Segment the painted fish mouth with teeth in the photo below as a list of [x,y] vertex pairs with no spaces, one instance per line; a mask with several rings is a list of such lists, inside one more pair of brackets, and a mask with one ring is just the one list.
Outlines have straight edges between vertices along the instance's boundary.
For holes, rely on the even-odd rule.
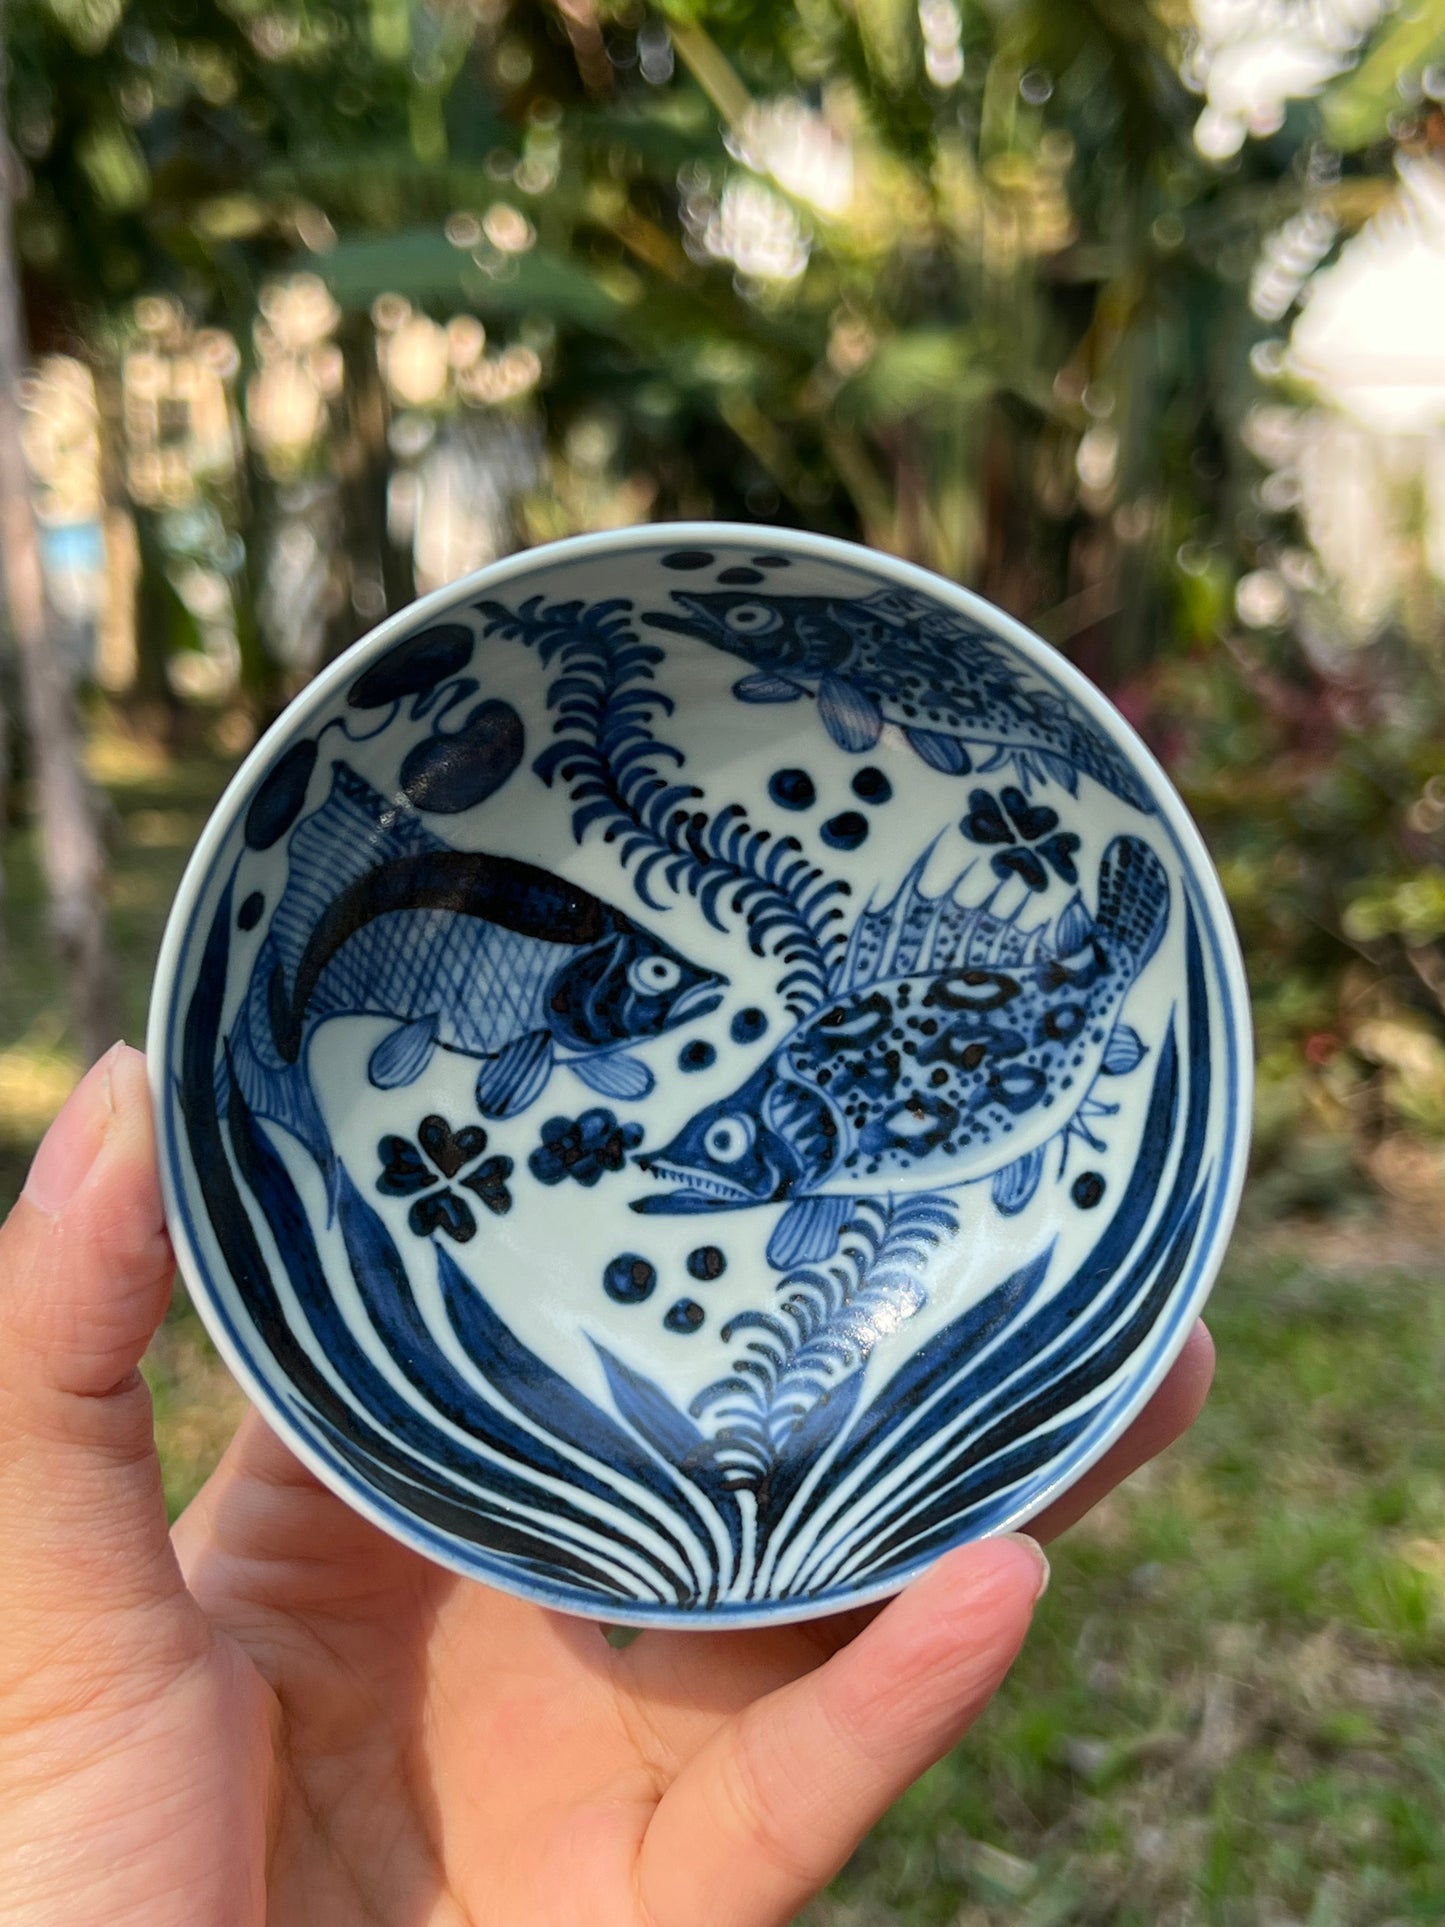
[[648,1176],[679,1187],[677,1191],[655,1193],[637,1200],[631,1208],[640,1213],[675,1212],[679,1209],[728,1209],[757,1202],[748,1190],[721,1177],[704,1173],[646,1154],[635,1155],[634,1161]]

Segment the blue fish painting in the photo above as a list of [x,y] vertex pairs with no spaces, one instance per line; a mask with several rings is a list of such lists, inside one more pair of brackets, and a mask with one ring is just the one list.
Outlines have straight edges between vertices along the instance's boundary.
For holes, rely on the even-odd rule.
[[1021,1212],[1036,1193],[1048,1141],[1076,1132],[1089,1138],[1088,1118],[1112,1111],[1089,1096],[1100,1075],[1122,1075],[1141,1062],[1145,1046],[1120,1016],[1128,992],[1160,943],[1169,915],[1169,885],[1162,863],[1145,842],[1127,834],[1111,841],[1100,861],[1095,915],[1076,894],[1055,921],[1027,928],[984,905],[965,908],[952,889],[932,898],[921,888],[921,861],[888,906],[861,915],[828,996],[733,1094],[704,1108],[665,1146],[636,1160],[650,1174],[678,1188],[635,1201],[640,1212],[698,1213],[775,1203],[787,1204],[769,1246],[769,1261],[781,1267],[825,1260],[861,1198],[943,1190],[989,1177],[994,1204],[1005,1216]]
[[700,640],[740,658],[750,669],[733,687],[737,698],[751,703],[785,703],[811,694],[832,741],[851,754],[871,750],[892,724],[926,765],[950,775],[991,772],[1011,760],[1024,784],[1050,778],[1075,795],[1081,772],[1143,812],[1153,812],[1153,801],[1135,770],[1077,704],[1042,683],[1026,684],[1004,651],[983,632],[901,591],[883,590],[865,598],[733,590],[672,590],[673,610],[646,612],[652,626]]
[[330,796],[290,837],[286,884],[260,948],[227,1047],[228,1064],[251,1111],[290,1130],[325,1167],[328,1139],[305,1069],[307,1047],[319,1026],[337,1015],[371,1015],[394,1020],[368,1061],[370,1082],[381,1089],[408,1085],[422,1075],[437,1048],[480,1059],[475,1098],[484,1117],[514,1116],[536,1100],[557,1062],[607,1097],[637,1099],[651,1091],[653,1075],[627,1049],[715,1009],[727,979],[693,963],[618,910],[572,882],[517,859],[454,849],[426,829],[413,809],[390,804],[345,763],[335,763]]

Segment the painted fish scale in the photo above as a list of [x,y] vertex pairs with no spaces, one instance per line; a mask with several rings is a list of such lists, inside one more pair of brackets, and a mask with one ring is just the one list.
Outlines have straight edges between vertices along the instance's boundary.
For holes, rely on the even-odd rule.
[[[338,1014],[437,1016],[437,1043],[469,1053],[487,1054],[545,1023],[543,997],[550,977],[572,952],[566,944],[553,944],[440,908],[406,908],[378,916],[354,932],[329,958],[306,1008],[310,1027]],[[384,861],[449,853],[451,846],[427,830],[409,809],[388,807],[380,794],[345,763],[337,762],[326,802],[297,826],[289,850],[288,878],[268,932],[272,968],[279,961],[289,990],[323,912],[344,888],[363,879]]]
[[[852,635],[854,648],[839,666],[841,674],[884,692],[885,705],[894,704],[902,721],[973,728],[992,737],[1019,721],[1038,721],[1018,678],[992,654],[980,661],[978,643],[970,641],[967,662],[953,666],[946,680],[940,675],[940,646],[910,626],[869,620],[865,612],[841,603],[838,614],[842,627]],[[957,638],[949,638],[943,647],[957,647]]]
[[[540,1028],[546,1021],[545,996],[550,979],[572,953],[570,946],[549,943],[493,925],[473,923],[445,910],[407,910],[380,916],[353,935],[329,962],[308,1008],[314,1023],[334,1014],[436,1014],[438,1042],[473,1055],[496,1052],[518,1035]],[[491,994],[477,995],[484,985]]]
[[885,723],[895,726],[922,761],[943,773],[959,777],[1012,756],[1024,783],[1046,776],[1075,793],[1080,771],[1146,813],[1154,802],[1128,763],[1078,703],[1042,684],[1027,685],[1005,651],[983,630],[921,598],[889,590],[861,598],[748,591],[673,590],[674,609],[648,611],[646,619],[656,627],[698,638],[747,662],[753,671],[733,686],[740,700],[757,703],[787,702],[810,693],[831,738],[849,753],[861,753],[878,742]]
[[1024,976],[978,967],[884,982],[830,1005],[797,1031],[786,1047],[786,1073],[825,1094],[839,1113],[841,1129],[832,1168],[810,1187],[816,1192],[855,1192],[877,1181],[901,1190],[932,1187],[945,1167],[956,1178],[986,1175],[1054,1136],[1071,1091],[1086,1091],[1101,1069],[1107,1040],[1133,974],[1124,948],[1093,939],[1081,959],[1049,959]]
[[[924,599],[886,590],[855,606],[846,623],[860,632],[859,667],[887,673],[890,657],[896,658],[917,702],[933,702],[942,712],[952,705],[962,718],[987,724],[991,736],[1021,722],[1046,740],[1042,746],[1071,755],[1087,722],[1060,693],[1040,685],[1028,686],[989,631],[942,611]],[[1127,778],[1127,789],[1139,788],[1112,746],[1090,729],[1092,751],[1100,760],[1100,770],[1089,770],[1113,788]],[[864,627],[864,611],[886,622]],[[939,680],[940,659],[949,666],[943,682]]]
[[268,939],[291,980],[318,920],[339,890],[364,876],[382,857],[444,851],[448,846],[424,828],[411,811],[388,807],[378,792],[345,763],[333,764],[331,790],[322,806],[298,824],[289,842],[287,882],[270,922]]
[[937,898],[922,888],[927,850],[887,906],[860,913],[827,1002],[798,1026],[736,1091],[696,1113],[665,1147],[640,1155],[641,1165],[678,1189],[634,1201],[637,1211],[691,1213],[775,1203],[786,1207],[768,1242],[769,1261],[782,1268],[825,1261],[860,1197],[953,1187],[991,1177],[993,1204],[1005,1216],[1024,1209],[1042,1181],[1044,1145],[1075,1130],[1088,1138],[1087,1116],[1108,1114],[1088,1096],[1098,1076],[1127,1074],[1144,1056],[1144,1045],[1120,1016],[1125,997],[1161,941],[1169,916],[1169,883],[1161,861],[1142,839],[1120,835],[1100,858],[1097,918],[1074,896],[1050,929],[996,916],[989,903],[965,909],[956,896],[968,872]]
[[[959,636],[936,622],[927,630],[865,622],[863,612],[843,603],[839,619],[855,636],[855,648],[837,671],[841,678],[874,692],[884,718],[903,727],[942,731],[994,749],[1037,751],[1057,760],[1058,770],[1073,764],[1099,783],[1136,802],[1140,793],[1137,780],[1103,738],[1051,692],[1028,689],[997,652],[970,635],[965,652]],[[939,653],[947,654],[946,679],[940,675]]]
[[298,824],[288,845],[286,883],[259,951],[216,1081],[222,1109],[233,1077],[252,1112],[284,1126],[328,1169],[327,1136],[306,1071],[307,1048],[318,1027],[333,1017],[368,1015],[393,1020],[368,1062],[369,1081],[382,1090],[415,1084],[439,1047],[479,1059],[475,1096],[482,1116],[513,1116],[536,1100],[558,1062],[604,1096],[637,1098],[651,1091],[652,1072],[625,1048],[716,1007],[723,982],[572,881],[516,859],[454,848],[428,832],[409,809],[393,807],[347,765],[337,762],[326,802]]

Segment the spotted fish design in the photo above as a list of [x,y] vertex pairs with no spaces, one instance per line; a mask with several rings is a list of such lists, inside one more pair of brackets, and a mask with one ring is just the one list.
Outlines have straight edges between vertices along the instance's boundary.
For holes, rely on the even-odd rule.
[[863,598],[680,590],[671,591],[675,609],[646,612],[649,624],[717,646],[747,663],[750,671],[733,686],[736,697],[752,703],[783,703],[812,695],[831,738],[847,752],[872,750],[887,724],[894,725],[925,764],[950,775],[992,772],[1011,758],[1023,783],[1050,778],[1075,795],[1080,771],[1144,813],[1155,808],[1146,788],[1122,755],[1077,704],[1047,686],[1028,686],[988,632],[901,590],[887,589]]
[[334,1016],[367,1014],[396,1020],[368,1062],[371,1083],[382,1088],[402,1087],[420,1077],[438,1048],[478,1058],[477,1107],[489,1118],[516,1115],[538,1096],[558,1061],[603,1095],[636,1100],[652,1089],[652,1073],[626,1049],[716,1008],[726,979],[696,965],[614,908],[568,880],[514,859],[454,849],[425,829],[412,809],[391,806],[344,762],[335,763],[329,798],[291,835],[286,883],[261,946],[227,1048],[229,1066],[250,1108],[294,1133],[324,1165],[327,1137],[305,1069],[306,1047],[319,1026]]
[[1100,1075],[1122,1075],[1140,1063],[1145,1047],[1120,1015],[1128,992],[1160,943],[1169,915],[1169,885],[1163,866],[1144,840],[1127,835],[1113,839],[1100,861],[1095,915],[1075,896],[1051,927],[998,918],[989,903],[968,909],[952,890],[932,898],[921,889],[922,861],[887,907],[861,915],[829,996],[732,1095],[701,1109],[665,1148],[637,1157],[644,1170],[678,1188],[635,1201],[640,1212],[689,1213],[786,1202],[768,1257],[781,1268],[824,1260],[862,1197],[946,1189],[989,1177],[995,1206],[1007,1216],[1021,1211],[1037,1191],[1048,1141],[1075,1131],[1089,1138],[1088,1118],[1113,1111],[1089,1096]]

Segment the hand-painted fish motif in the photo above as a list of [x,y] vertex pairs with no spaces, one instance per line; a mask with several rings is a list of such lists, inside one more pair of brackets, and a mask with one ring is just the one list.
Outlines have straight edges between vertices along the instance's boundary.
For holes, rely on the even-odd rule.
[[886,723],[896,725],[924,763],[947,774],[988,773],[1012,758],[1023,784],[1050,777],[1074,795],[1080,771],[1145,813],[1155,807],[1139,776],[1078,705],[1042,684],[1029,687],[989,633],[900,590],[882,590],[863,598],[680,590],[671,592],[677,610],[646,612],[652,626],[705,641],[746,661],[751,671],[733,686],[741,701],[778,704],[813,694],[828,733],[841,748],[855,754],[874,748]]
[[338,1015],[380,1015],[397,1021],[370,1057],[370,1081],[383,1089],[405,1085],[420,1077],[437,1047],[481,1059],[476,1102],[486,1117],[515,1115],[537,1098],[557,1061],[608,1097],[636,1099],[648,1094],[653,1076],[624,1049],[716,1008],[726,979],[691,962],[619,911],[571,882],[515,859],[456,850],[431,834],[407,807],[392,807],[346,764],[336,763],[330,797],[291,835],[286,881],[227,1046],[231,1068],[251,1110],[288,1128],[323,1162],[327,1138],[305,1070],[306,1047],[319,1025]]
[[922,891],[920,862],[889,906],[860,916],[830,995],[734,1094],[701,1110],[664,1149],[638,1155],[641,1167],[681,1188],[635,1201],[637,1211],[690,1213],[778,1202],[789,1204],[769,1244],[769,1260],[781,1267],[823,1260],[862,1196],[943,1189],[991,1176],[994,1204],[1008,1216],[1025,1208],[1040,1182],[1046,1143],[1064,1133],[1090,1136],[1087,1119],[1113,1111],[1089,1097],[1097,1076],[1131,1071],[1145,1053],[1136,1032],[1119,1021],[1126,994],[1160,942],[1168,918],[1169,886],[1161,861],[1142,839],[1120,835],[1101,858],[1094,918],[1076,895],[1051,928],[995,917],[989,904],[966,909],[951,890],[932,898]]

